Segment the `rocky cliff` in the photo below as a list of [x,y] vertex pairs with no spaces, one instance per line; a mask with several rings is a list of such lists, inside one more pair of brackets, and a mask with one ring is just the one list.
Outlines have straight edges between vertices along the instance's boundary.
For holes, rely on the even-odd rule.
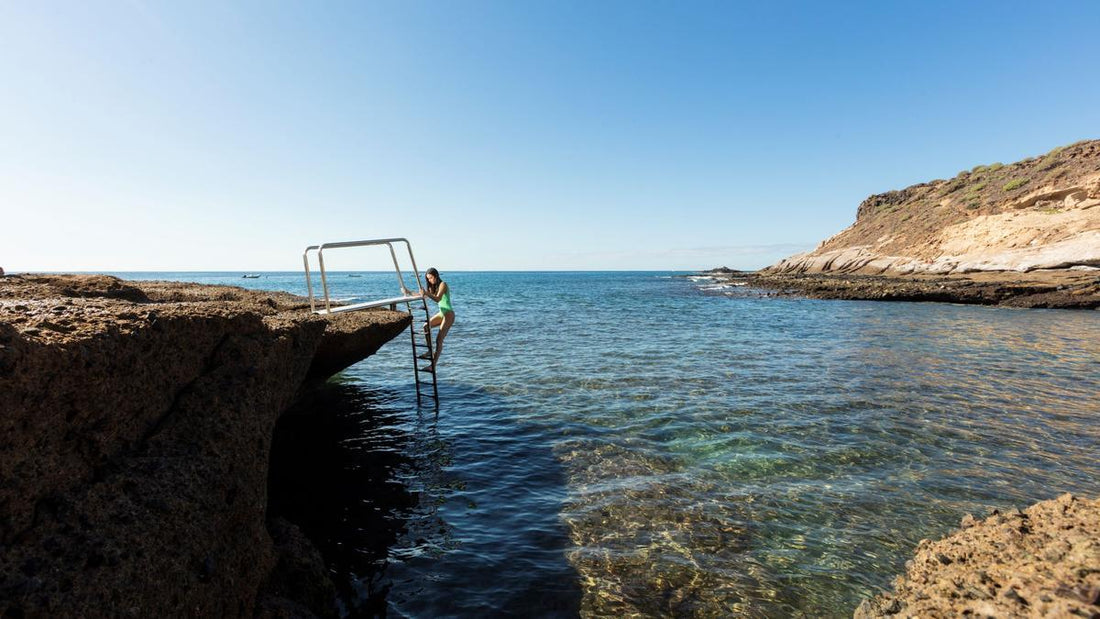
[[287,522],[268,522],[267,477],[273,427],[307,379],[324,377],[370,355],[409,325],[406,313],[379,311],[320,317],[311,315],[299,297],[231,288],[155,282],[131,283],[104,276],[11,276],[0,278],[0,510],[0,615],[50,615],[218,616],[281,612],[299,603],[281,599],[276,566],[284,564],[272,536],[284,547],[304,543]]
[[871,196],[859,206],[854,225],[821,243],[814,251],[791,256],[765,270],[771,273],[949,274],[982,271],[1026,271],[1100,265],[1100,139],[1076,143],[1014,164],[979,165],[948,180],[937,180]]

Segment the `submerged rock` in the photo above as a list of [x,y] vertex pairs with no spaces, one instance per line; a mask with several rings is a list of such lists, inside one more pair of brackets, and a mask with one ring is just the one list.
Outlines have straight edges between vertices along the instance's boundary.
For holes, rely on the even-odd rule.
[[[308,378],[321,379],[371,354],[409,325],[409,314],[388,311],[360,312],[330,318],[311,315],[304,300],[289,294],[248,291],[239,288],[160,282],[128,282],[105,276],[9,276],[0,280],[0,465],[4,481],[0,488],[0,614],[240,615],[254,613],[261,588],[280,561],[266,524],[269,453],[274,425]],[[265,608],[278,608],[278,599],[266,597]]]

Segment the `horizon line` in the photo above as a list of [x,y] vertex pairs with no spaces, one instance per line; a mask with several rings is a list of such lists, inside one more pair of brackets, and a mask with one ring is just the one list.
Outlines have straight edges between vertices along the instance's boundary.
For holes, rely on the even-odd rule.
[[[164,269],[158,270],[136,269],[99,269],[95,270],[35,270],[5,271],[6,276],[26,274],[36,275],[59,274],[101,274],[122,273],[182,273],[267,274],[288,274],[293,273],[304,274],[304,270],[270,270],[248,269],[215,270],[193,269]],[[727,267],[710,267],[694,269],[520,269],[446,269],[450,273],[530,273],[534,272],[555,273],[640,272],[703,272]],[[394,273],[392,269],[386,270],[326,270],[326,273],[374,273],[385,274]],[[734,269],[748,272],[761,269]],[[311,270],[310,273],[319,273],[319,270]],[[402,272],[412,272],[409,268]]]

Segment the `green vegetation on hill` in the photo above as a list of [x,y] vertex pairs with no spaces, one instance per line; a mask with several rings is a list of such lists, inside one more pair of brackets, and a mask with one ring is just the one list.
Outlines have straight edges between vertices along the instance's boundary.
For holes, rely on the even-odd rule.
[[828,241],[825,250],[851,246],[887,244],[881,251],[901,250],[932,238],[946,227],[984,215],[993,215],[1021,208],[1048,209],[1061,206],[1060,199],[1054,201],[1029,197],[1078,185],[1100,172],[1100,140],[1090,140],[1056,148],[1045,154],[1006,165],[1000,162],[977,166],[961,171],[954,177],[916,184],[909,187],[870,196],[859,206],[856,225]]

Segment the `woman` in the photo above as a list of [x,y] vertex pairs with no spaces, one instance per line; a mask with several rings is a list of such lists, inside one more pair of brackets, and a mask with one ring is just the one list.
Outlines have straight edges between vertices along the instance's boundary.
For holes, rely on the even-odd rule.
[[426,278],[428,285],[427,290],[422,291],[421,295],[438,303],[439,311],[423,328],[430,335],[430,327],[440,327],[435,343],[434,354],[431,365],[427,369],[434,370],[441,352],[444,339],[455,320],[455,314],[451,304],[450,288],[441,278],[438,271],[434,267],[427,269]]

